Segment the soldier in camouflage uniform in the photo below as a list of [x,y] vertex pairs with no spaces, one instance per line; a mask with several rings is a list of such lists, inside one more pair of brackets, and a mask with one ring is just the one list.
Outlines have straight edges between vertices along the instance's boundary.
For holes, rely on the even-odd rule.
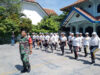
[[22,73],[26,72],[30,72],[30,67],[29,58],[29,54],[32,54],[32,41],[31,37],[29,38],[28,39],[27,34],[25,30],[24,31],[23,29],[21,33],[22,37],[20,40],[19,46],[21,58],[23,65],[24,69],[20,72]]

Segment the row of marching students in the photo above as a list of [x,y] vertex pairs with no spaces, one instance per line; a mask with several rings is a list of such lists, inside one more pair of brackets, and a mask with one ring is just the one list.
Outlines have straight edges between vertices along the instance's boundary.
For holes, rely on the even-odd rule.
[[34,46],[34,49],[37,44],[38,48],[42,49],[44,46],[46,52],[50,46],[52,51],[53,53],[54,48],[56,50],[58,44],[59,38],[58,33],[49,33],[51,34],[47,33],[43,34],[45,33],[39,33],[39,35],[35,33],[34,32],[32,37],[33,39],[33,48]]
[[62,32],[60,37],[58,34],[59,33],[49,33],[51,34],[45,33],[47,34],[40,33],[39,35],[35,33],[34,32],[32,37],[33,39],[33,45],[34,49],[37,43],[38,48],[39,46],[41,50],[44,46],[46,52],[50,47],[50,49],[52,52],[58,48],[60,44],[61,52],[62,50],[62,55],[64,55],[64,49],[66,45],[66,48],[68,43],[69,47],[70,51],[71,49],[71,53],[74,53],[75,57],[75,59],[78,59],[78,52],[81,52],[82,49],[84,49],[85,57],[88,55],[87,50],[90,49],[90,51],[92,63],[95,63],[95,52],[99,50],[100,46],[100,41],[99,37],[98,37],[96,32],[94,32],[92,33],[92,37],[89,37],[89,33],[87,33],[89,32],[85,33],[85,37],[82,36],[82,33],[76,32],[75,36],[74,37],[74,33],[70,33],[69,37],[68,35],[68,39],[67,41],[67,37],[66,37],[64,32]]
[[91,59],[92,63],[91,61],[92,64],[95,63],[95,52],[97,52],[100,48],[100,39],[97,34],[98,33],[94,32],[92,33],[92,37],[89,37],[89,33],[87,32],[85,33],[85,37],[82,36],[82,33],[76,32],[75,36],[74,38],[74,33],[70,33],[70,36],[68,38],[68,44],[72,54],[74,51],[75,59],[78,59],[78,52],[81,52],[82,48],[84,49],[85,57],[88,55],[87,50],[90,49]]

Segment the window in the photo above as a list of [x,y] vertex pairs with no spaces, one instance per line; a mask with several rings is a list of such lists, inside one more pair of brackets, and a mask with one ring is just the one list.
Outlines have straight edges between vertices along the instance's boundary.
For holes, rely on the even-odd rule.
[[80,15],[81,14],[77,14],[76,17],[78,18]]
[[92,6],[93,5],[88,5],[88,8],[91,8]]
[[100,3],[97,7],[97,12],[100,13]]

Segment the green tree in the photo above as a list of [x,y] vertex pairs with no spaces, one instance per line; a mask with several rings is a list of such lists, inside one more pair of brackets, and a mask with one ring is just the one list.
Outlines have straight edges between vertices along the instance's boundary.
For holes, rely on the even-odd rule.
[[[38,25],[33,27],[33,31],[35,32],[39,32],[37,33],[41,32],[45,33],[46,32],[58,32],[59,28],[60,22],[56,20],[56,17],[58,16],[54,16],[50,15],[51,16],[47,16],[39,23],[38,24]],[[35,29],[34,30],[34,28],[35,28]]]

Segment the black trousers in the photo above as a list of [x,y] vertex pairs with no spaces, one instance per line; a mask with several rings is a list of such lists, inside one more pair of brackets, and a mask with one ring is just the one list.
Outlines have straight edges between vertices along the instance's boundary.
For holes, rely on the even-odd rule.
[[55,49],[55,51],[57,47],[57,43],[56,43],[53,45]]
[[88,46],[86,45],[84,45],[84,53],[86,57],[87,55],[87,50]]
[[93,64],[94,62],[95,64],[95,58],[94,51],[99,47],[97,46],[90,46],[91,60]]
[[33,38],[33,46],[35,49],[35,40]]
[[69,43],[69,48],[71,51],[72,54],[73,52],[72,47],[73,49],[72,42],[71,40]]
[[50,44],[50,45],[52,52],[53,52],[55,44],[53,43]]
[[66,42],[61,42],[60,46],[62,53],[63,56],[64,54],[64,48],[66,44]]
[[74,54],[76,60],[78,57],[78,46],[73,46]]

